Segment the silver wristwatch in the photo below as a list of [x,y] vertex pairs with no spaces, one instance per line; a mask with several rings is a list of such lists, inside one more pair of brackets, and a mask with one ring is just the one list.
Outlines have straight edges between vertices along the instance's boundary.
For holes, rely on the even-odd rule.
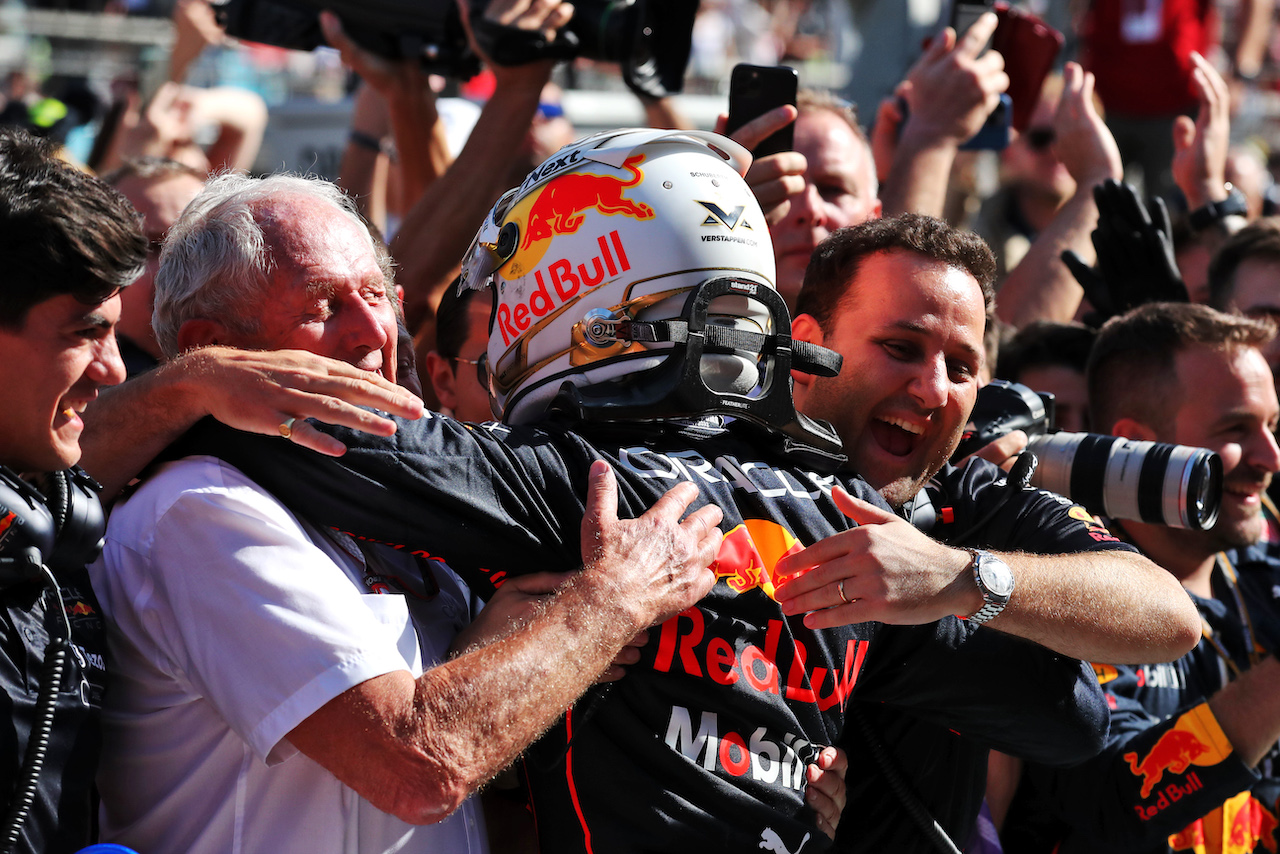
[[983,597],[984,604],[977,612],[966,618],[971,623],[982,624],[999,615],[1008,603],[1014,588],[1014,578],[1011,570],[1003,560],[987,552],[974,549],[971,566],[976,584]]

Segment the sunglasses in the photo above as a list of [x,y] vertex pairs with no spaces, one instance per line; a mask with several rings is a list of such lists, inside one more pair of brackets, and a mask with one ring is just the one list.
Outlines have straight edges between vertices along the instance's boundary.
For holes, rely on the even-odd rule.
[[477,380],[480,386],[487,389],[489,384],[488,360],[487,353],[483,353],[476,359],[469,359],[458,356],[452,358],[456,368],[456,363],[461,363],[474,366],[476,372]]

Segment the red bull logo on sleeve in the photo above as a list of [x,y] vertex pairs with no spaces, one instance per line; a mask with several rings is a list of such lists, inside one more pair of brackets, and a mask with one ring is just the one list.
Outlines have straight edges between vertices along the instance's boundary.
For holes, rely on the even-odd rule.
[[804,548],[790,532],[781,526],[765,520],[748,520],[726,533],[712,568],[718,578],[723,578],[731,589],[740,594],[758,587],[770,598],[774,598],[773,569],[782,557],[798,551]]
[[[1178,718],[1173,728],[1164,733],[1141,760],[1136,752],[1124,754],[1123,758],[1128,763],[1133,774],[1142,777],[1141,798],[1148,798],[1167,772],[1172,775],[1182,775],[1193,765],[1205,766],[1217,764],[1230,755],[1232,748],[1206,704],[1201,704]],[[1163,809],[1157,804],[1149,806],[1138,805],[1141,818],[1148,818]]]
[[1275,832],[1280,823],[1274,811],[1245,791],[1231,798],[1178,833],[1168,837],[1169,847],[1175,851],[1188,851],[1197,854],[1251,854],[1256,851],[1278,852]]
[[1071,507],[1068,511],[1068,516],[1084,523],[1089,536],[1096,541],[1103,542],[1119,542],[1118,538],[1113,535],[1098,518],[1079,505]]
[[[1277,843],[1275,837],[1278,822],[1276,814],[1269,810],[1246,791],[1228,801],[1223,807],[1224,823],[1229,829],[1226,835],[1226,843],[1223,847],[1224,854],[1247,854],[1254,851],[1260,841],[1265,849],[1273,854],[1277,851]],[[1229,821],[1225,820],[1230,813],[1233,805],[1235,810]]]

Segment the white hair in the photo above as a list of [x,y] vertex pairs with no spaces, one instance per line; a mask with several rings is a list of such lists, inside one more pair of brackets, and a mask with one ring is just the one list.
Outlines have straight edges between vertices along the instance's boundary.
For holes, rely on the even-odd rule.
[[[184,323],[195,318],[214,319],[237,333],[254,336],[260,328],[260,312],[256,310],[267,295],[276,263],[268,251],[260,217],[267,201],[284,196],[303,196],[332,205],[359,225],[362,233],[370,234],[352,202],[338,187],[323,179],[285,174],[256,178],[228,172],[211,179],[202,192],[191,201],[168,233],[155,280],[155,298],[152,324],[159,345],[167,358],[179,354],[178,331]],[[381,264],[387,252],[369,235],[370,245]],[[382,264],[386,273],[390,264]]]

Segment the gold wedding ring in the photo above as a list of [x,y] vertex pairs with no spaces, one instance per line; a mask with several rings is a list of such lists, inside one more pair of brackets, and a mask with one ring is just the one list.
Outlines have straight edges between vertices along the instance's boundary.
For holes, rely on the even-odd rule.
[[292,427],[297,418],[293,417],[289,417],[278,425],[278,431],[283,438],[288,439],[292,436]]
[[845,604],[851,604],[851,602],[846,596],[844,587],[846,579],[842,579],[839,583],[838,587],[838,591],[841,599]]

